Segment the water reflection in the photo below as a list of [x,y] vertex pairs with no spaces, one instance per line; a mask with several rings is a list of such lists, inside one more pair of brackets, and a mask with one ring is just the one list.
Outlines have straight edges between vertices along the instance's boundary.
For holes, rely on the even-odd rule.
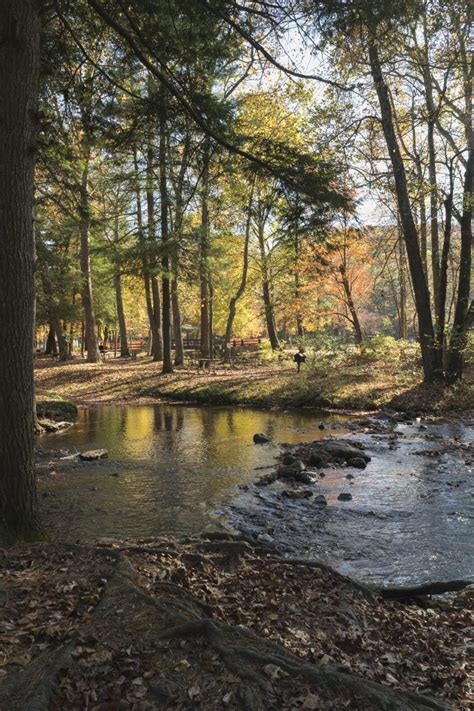
[[[330,421],[322,432],[318,428],[323,416],[298,412],[272,412],[238,408],[205,408],[164,405],[105,407],[81,412],[77,425],[63,435],[43,436],[42,447],[63,448],[70,452],[105,447],[109,452],[109,460],[58,472],[54,479],[39,484],[45,519],[50,530],[68,540],[88,540],[103,536],[130,537],[195,533],[212,524],[212,512],[220,508],[237,528],[255,536],[271,529],[274,541],[294,554],[326,559],[354,577],[402,583],[470,576],[471,571],[474,500],[469,491],[472,465],[464,464],[459,452],[448,452],[436,457],[420,456],[420,450],[437,449],[438,441],[421,440],[417,428],[402,427],[405,436],[391,450],[386,436],[357,435],[373,459],[365,471],[354,470],[355,480],[346,480],[347,470],[327,470],[314,492],[326,496],[328,507],[317,506],[313,499],[292,501],[279,496],[283,484],[239,494],[239,484],[255,481],[262,472],[254,469],[271,466],[279,450],[277,443],[319,439],[334,431]],[[445,429],[430,425],[429,432],[442,437],[460,437],[465,441],[472,440],[473,429]],[[267,432],[276,444],[259,446],[251,442],[255,432]],[[353,499],[347,502],[337,501],[339,492],[351,492]]]
[[267,432],[276,443],[284,441],[295,442],[322,437],[327,431],[319,432],[318,425],[324,417],[301,413],[266,412],[240,408],[206,408],[161,405],[103,407],[82,411],[76,426],[64,434],[42,439],[44,444],[72,452],[104,447],[109,451],[109,460],[91,465],[82,465],[61,475],[61,466],[54,482],[41,482],[40,492],[53,495],[42,498],[48,525],[65,537],[84,540],[101,536],[143,536],[163,533],[186,534],[200,530],[210,523],[209,513],[217,506],[222,506],[235,495],[239,484],[255,480],[259,474],[253,469],[271,465],[279,450],[276,445],[255,446],[251,440],[255,432]]

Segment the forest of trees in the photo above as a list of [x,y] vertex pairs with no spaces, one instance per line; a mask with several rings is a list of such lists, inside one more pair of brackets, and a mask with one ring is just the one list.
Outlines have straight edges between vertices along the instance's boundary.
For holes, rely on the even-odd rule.
[[463,355],[474,314],[470,293],[471,275],[473,154],[472,117],[472,61],[469,2],[433,0],[387,2],[324,0],[316,1],[153,0],[131,3],[120,0],[3,0],[0,9],[0,369],[0,515],[6,528],[35,528],[33,351],[39,341],[65,360],[81,353],[90,362],[100,361],[99,346],[113,339],[121,356],[128,356],[130,340],[149,336],[150,355],[164,374],[183,363],[183,335],[197,333],[202,357],[212,354],[215,337],[263,335],[276,350],[286,341],[323,333],[344,334],[359,344],[376,332],[419,341],[425,381],[455,382],[462,377]]

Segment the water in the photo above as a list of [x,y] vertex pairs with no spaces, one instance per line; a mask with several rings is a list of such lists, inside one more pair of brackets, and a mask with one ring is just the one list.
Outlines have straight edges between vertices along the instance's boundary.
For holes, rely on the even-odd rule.
[[[423,436],[414,427],[399,427],[400,438],[394,451],[389,448],[389,435],[354,435],[373,459],[364,471],[345,468],[326,471],[326,476],[319,482],[316,493],[325,495],[328,507],[319,506],[311,499],[290,501],[280,496],[285,484],[278,483],[257,492],[250,490],[242,494],[231,506],[230,520],[237,529],[249,535],[270,535],[281,550],[290,555],[324,560],[344,573],[355,578],[380,584],[414,585],[426,582],[459,579],[474,579],[474,490],[473,486],[474,450],[460,450],[454,438],[473,443],[473,428],[430,426]],[[338,501],[338,493],[349,492],[353,498],[347,502]],[[448,449],[436,457],[428,453]],[[351,482],[345,478],[349,471],[355,477]],[[427,441],[424,437],[434,435],[436,439]]]
[[[56,474],[40,483],[40,497],[49,529],[69,540],[90,540],[100,537],[133,537],[152,536],[166,533],[178,535],[197,533],[216,520],[212,513],[215,509],[224,507],[238,492],[238,484],[255,481],[261,473],[254,468],[272,465],[279,451],[278,442],[297,442],[304,438],[314,439],[327,433],[317,429],[322,418],[300,413],[262,411],[236,407],[204,408],[162,404],[153,406],[107,406],[81,411],[76,425],[63,434],[45,435],[40,439],[39,447],[45,450],[49,448],[64,449],[63,454],[105,447],[109,453],[108,459],[95,463],[82,463],[72,467],[69,461],[54,462]],[[252,439],[255,432],[266,432],[275,444],[269,445],[254,445]]]
[[[251,484],[273,464],[281,442],[295,443],[344,433],[343,425],[320,414],[263,411],[231,407],[209,408],[160,405],[155,406],[109,406],[80,412],[78,423],[64,434],[43,436],[39,447],[63,449],[64,453],[106,447],[110,457],[102,462],[72,465],[70,461],[54,462],[56,473],[40,482],[41,499],[48,528],[57,536],[69,540],[91,541],[100,537],[145,537],[163,534],[186,535],[223,523],[247,534],[273,541],[284,553],[322,559],[355,578],[386,583],[411,584],[472,576],[474,503],[472,452],[458,448],[459,440],[473,443],[473,428],[431,425],[422,434],[417,427],[400,426],[396,449],[389,449],[389,434],[349,435],[363,443],[372,460],[365,471],[344,469],[328,470],[313,491],[326,496],[328,507],[317,506],[313,499],[289,500],[282,497],[283,483],[260,489]],[[251,438],[255,432],[266,432],[275,444],[254,446]],[[353,494],[350,502],[338,502],[337,495],[344,491]],[[344,477],[349,471],[355,475],[352,483]],[[439,456],[430,456],[425,452],[443,450]],[[320,431],[317,426],[325,420],[327,429]],[[246,482],[249,490],[238,490]]]

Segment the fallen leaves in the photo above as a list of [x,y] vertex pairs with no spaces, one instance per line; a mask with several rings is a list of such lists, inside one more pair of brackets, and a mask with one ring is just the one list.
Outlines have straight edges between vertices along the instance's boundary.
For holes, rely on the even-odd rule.
[[[177,546],[172,553],[154,551],[139,542],[126,553],[138,573],[138,584],[159,602],[168,590],[175,590],[182,607],[193,600],[209,605],[215,618],[239,628],[248,627],[261,637],[275,640],[302,659],[321,666],[334,665],[386,685],[434,694],[459,709],[470,708],[468,681],[468,637],[470,633],[472,593],[463,591],[458,606],[424,609],[368,599],[346,581],[326,571],[277,563],[257,548],[249,551],[238,566],[223,554],[199,548],[199,541]],[[2,559],[0,586],[5,592],[0,601],[0,675],[5,678],[19,668],[24,669],[39,655],[74,639],[73,672],[60,680],[58,701],[51,711],[65,708],[116,711],[123,708],[139,711],[165,707],[169,699],[181,698],[172,708],[206,707],[206,699],[215,699],[215,708],[237,707],[242,680],[224,668],[218,655],[202,646],[198,639],[173,646],[166,640],[147,643],[148,617],[137,618],[129,600],[121,599],[106,614],[113,633],[107,632],[105,642],[97,634],[97,605],[112,576],[111,561],[103,548],[97,556],[92,548],[67,553],[61,545],[8,550]],[[264,665],[262,670],[270,685],[288,690],[288,701],[280,704],[281,709],[330,709],[314,687],[291,696],[291,677],[276,662]]]

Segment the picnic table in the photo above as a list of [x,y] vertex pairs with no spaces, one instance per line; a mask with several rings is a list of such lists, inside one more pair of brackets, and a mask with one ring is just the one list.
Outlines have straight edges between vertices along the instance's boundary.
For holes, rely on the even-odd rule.
[[217,364],[221,362],[221,359],[212,357],[201,356],[198,352],[192,353],[186,356],[187,365],[192,368],[196,368],[197,373],[202,373],[207,371],[216,374]]

